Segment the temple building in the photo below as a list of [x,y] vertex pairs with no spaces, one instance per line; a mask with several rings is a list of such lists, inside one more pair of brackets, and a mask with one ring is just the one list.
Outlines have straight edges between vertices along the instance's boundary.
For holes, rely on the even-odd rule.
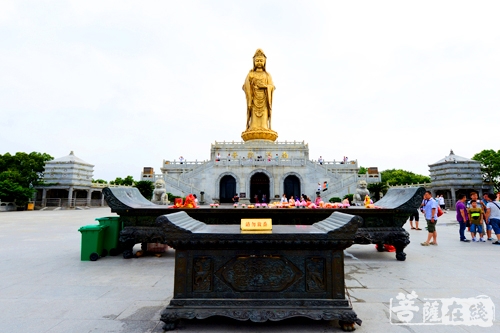
[[94,165],[86,162],[74,155],[72,150],[69,155],[46,162],[43,180],[45,185],[37,187],[37,197],[35,202],[38,207],[54,206],[59,207],[92,206],[103,205],[102,188],[101,184],[93,184],[92,181]]
[[476,191],[482,198],[482,194],[491,191],[491,186],[483,181],[480,162],[467,158],[459,156],[454,154],[452,149],[449,155],[438,161],[429,165],[430,170],[431,184],[427,188],[432,192],[433,196],[439,194],[443,194],[446,200],[451,200],[450,204],[453,208],[458,193],[463,193],[468,196],[471,191]]
[[196,194],[208,203],[217,202],[231,202],[236,193],[243,201],[255,202],[256,197],[261,203],[264,195],[269,199],[278,200],[285,193],[287,197],[305,194],[314,199],[318,191],[323,200],[328,200],[332,197],[342,197],[347,194],[355,192],[358,180],[364,180],[368,183],[381,182],[379,172],[358,175],[359,168],[358,161],[354,160],[347,163],[343,161],[324,161],[310,160],[308,144],[301,142],[276,142],[264,140],[251,140],[244,142],[216,142],[211,144],[210,161],[175,161],[163,160],[160,174],[151,175],[146,169],[141,175],[141,180],[149,180],[164,179],[167,191],[177,195],[184,196],[190,193]]

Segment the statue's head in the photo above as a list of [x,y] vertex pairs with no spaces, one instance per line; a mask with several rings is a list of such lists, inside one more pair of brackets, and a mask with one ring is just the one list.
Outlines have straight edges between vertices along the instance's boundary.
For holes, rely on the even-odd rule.
[[358,188],[365,189],[367,188],[367,182],[365,180],[361,180],[359,181],[358,182]]
[[157,179],[155,182],[155,186],[157,189],[164,188],[165,186],[165,181],[162,179]]
[[253,65],[253,70],[255,70],[258,68],[262,68],[262,70],[266,71],[266,60],[267,58],[264,53],[261,49],[257,49],[255,53],[253,58],[253,62],[254,66]]

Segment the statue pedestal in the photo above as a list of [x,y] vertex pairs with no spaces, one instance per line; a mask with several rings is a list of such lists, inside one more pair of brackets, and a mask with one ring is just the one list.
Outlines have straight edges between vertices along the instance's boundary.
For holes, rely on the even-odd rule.
[[269,129],[261,129],[257,130],[248,130],[244,132],[243,131],[241,136],[244,141],[257,140],[266,140],[273,141],[273,142],[278,138],[278,134],[274,131]]

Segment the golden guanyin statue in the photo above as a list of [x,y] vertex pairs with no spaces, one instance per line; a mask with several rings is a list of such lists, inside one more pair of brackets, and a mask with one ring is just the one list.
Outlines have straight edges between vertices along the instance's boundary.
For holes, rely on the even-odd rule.
[[243,87],[246,96],[247,108],[247,114],[246,131],[241,134],[244,141],[253,140],[268,140],[275,141],[277,138],[277,133],[271,129],[272,107],[273,95],[275,88],[271,76],[266,70],[266,57],[264,53],[261,49],[257,49],[253,58],[253,68],[246,77]]

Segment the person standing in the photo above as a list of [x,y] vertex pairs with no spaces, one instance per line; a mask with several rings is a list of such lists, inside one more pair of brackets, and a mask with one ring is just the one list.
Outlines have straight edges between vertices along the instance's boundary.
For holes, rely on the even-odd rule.
[[[470,193],[470,198],[471,198],[467,203],[467,209],[469,209],[473,206],[470,204],[474,201],[477,202],[477,206],[483,209],[483,214],[486,210],[486,204],[487,202],[485,198],[484,203],[480,200],[478,198],[478,193],[474,191],[473,191],[471,192]],[[471,225],[469,220],[467,226],[469,231],[471,231],[470,229]]]
[[323,159],[321,155],[318,160],[319,164],[322,165],[323,165]]
[[459,229],[460,241],[465,242],[470,242],[470,240],[466,239],[465,234],[468,218],[467,210],[465,205],[466,199],[466,195],[464,194],[459,194],[458,196],[458,200],[456,204],[456,218],[459,224]]
[[[410,219],[410,226],[412,230],[421,230],[423,229],[419,228],[419,212],[416,208],[412,214],[409,219]],[[413,221],[415,221],[415,226],[414,228]]]
[[183,164],[185,160],[183,156],[180,156],[179,159],[180,164]]
[[237,193],[236,193],[232,199],[232,201],[235,203],[233,204],[238,204],[239,202],[239,197]]
[[422,203],[421,207],[423,207],[424,213],[427,223],[428,236],[426,241],[421,243],[422,246],[438,245],[437,240],[437,231],[436,231],[438,204],[432,197],[431,191],[426,191],[424,195],[424,199]]
[[469,220],[471,224],[471,233],[472,241],[476,243],[476,232],[479,233],[479,241],[482,242],[486,242],[483,238],[484,234],[483,233],[483,211],[478,204],[477,201],[472,201],[471,204],[471,208],[468,209],[468,214]]
[[443,196],[442,194],[438,197],[439,203],[439,204],[442,210],[444,211],[445,209],[445,201]]
[[[481,201],[481,209],[482,207],[484,214],[483,214],[485,225],[484,229],[485,227],[487,238],[487,240],[491,241],[492,240],[492,226],[491,224],[486,217],[486,210],[487,210],[486,206],[488,202],[487,199],[487,193],[485,193],[484,195],[483,193],[483,198]],[[497,200],[495,201],[500,201],[497,192]]]
[[281,198],[281,204],[289,203],[288,202],[286,194],[283,194]]
[[496,235],[497,241],[491,243],[495,245],[500,245],[500,201],[495,201],[496,197],[493,193],[487,193],[487,200],[488,202],[486,206],[487,207],[486,214],[486,220],[491,224],[494,231]]

